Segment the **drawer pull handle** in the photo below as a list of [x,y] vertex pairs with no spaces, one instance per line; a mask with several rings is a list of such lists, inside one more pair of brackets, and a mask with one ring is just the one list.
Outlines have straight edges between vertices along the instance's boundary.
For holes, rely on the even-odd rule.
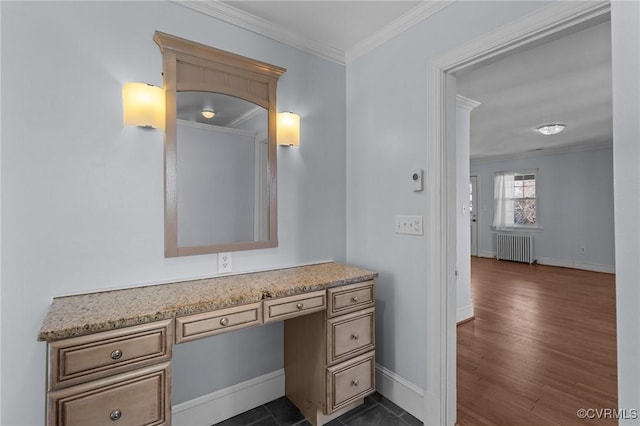
[[122,412],[118,409],[114,410],[110,413],[110,418],[112,421],[116,421],[119,420],[122,416]]
[[227,317],[223,317],[220,321],[220,325],[225,326],[227,326],[229,323],[229,319]]
[[359,380],[358,379],[353,379],[355,380],[352,380],[351,384],[353,385],[351,386],[356,386],[356,388],[359,384]]
[[123,356],[123,352],[119,349],[117,349],[112,352],[111,351],[110,357],[114,360],[118,360]]
[[359,297],[357,296],[353,296],[351,299],[353,303],[358,303],[359,299]]
[[353,340],[357,340],[359,339],[359,335],[358,333],[355,333],[351,334],[351,339]]
[[302,309],[304,307],[303,303],[299,303],[296,305],[297,309],[301,310],[299,309]]

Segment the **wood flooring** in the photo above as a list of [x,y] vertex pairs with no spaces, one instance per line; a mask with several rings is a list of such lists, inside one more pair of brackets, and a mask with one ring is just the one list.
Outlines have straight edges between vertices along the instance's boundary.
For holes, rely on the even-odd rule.
[[486,425],[515,426],[524,425],[616,425],[618,420],[612,418],[580,419],[576,414],[579,409],[617,409],[615,275],[562,268],[527,264],[472,257],[472,296],[475,314],[475,320],[457,326],[457,423],[461,426]]

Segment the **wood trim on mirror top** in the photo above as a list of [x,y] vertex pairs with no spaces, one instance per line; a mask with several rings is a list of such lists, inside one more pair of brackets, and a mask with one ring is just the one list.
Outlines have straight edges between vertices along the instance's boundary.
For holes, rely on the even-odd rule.
[[[164,185],[165,201],[165,257],[173,257],[274,247],[278,246],[277,235],[277,175],[276,142],[276,92],[278,79],[286,69],[157,31],[153,38],[160,48],[163,56],[163,75],[166,98],[166,117],[164,155],[165,177]],[[220,93],[244,99],[267,109],[268,117],[269,236],[268,240],[239,242],[201,246],[178,247],[177,196],[177,138],[176,95],[177,91],[204,91]]]

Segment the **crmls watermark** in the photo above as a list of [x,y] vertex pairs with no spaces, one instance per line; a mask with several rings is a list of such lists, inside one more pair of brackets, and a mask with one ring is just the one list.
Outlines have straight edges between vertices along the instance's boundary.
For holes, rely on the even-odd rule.
[[600,408],[579,408],[576,413],[577,417],[581,419],[623,419],[627,420],[632,419],[637,419],[639,418],[637,409],[622,409]]

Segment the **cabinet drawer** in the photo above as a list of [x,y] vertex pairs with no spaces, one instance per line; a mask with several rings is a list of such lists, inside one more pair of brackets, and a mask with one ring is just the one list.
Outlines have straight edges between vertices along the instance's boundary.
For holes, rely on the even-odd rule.
[[282,320],[326,309],[326,291],[319,291],[264,301],[264,323]]
[[170,363],[166,362],[155,366],[67,388],[49,393],[47,420],[48,426],[114,426],[170,425],[171,421],[169,386],[170,376]]
[[374,376],[375,358],[373,351],[327,369],[327,415],[371,393],[375,390],[375,380]]
[[329,319],[327,329],[327,364],[334,364],[348,358],[374,349],[375,333],[375,319],[374,308],[370,308],[365,310],[342,316]]
[[119,373],[155,363],[171,359],[173,335],[173,327],[172,320],[165,320],[156,322],[52,342],[48,344],[51,369],[49,373],[49,390],[56,389]]
[[365,282],[339,287],[328,289],[328,317],[331,317],[351,312],[373,306],[375,301],[374,290],[374,281],[367,281]]
[[226,332],[261,324],[262,316],[262,301],[250,304],[242,305],[210,312],[182,317],[176,318],[176,343],[180,343]]

